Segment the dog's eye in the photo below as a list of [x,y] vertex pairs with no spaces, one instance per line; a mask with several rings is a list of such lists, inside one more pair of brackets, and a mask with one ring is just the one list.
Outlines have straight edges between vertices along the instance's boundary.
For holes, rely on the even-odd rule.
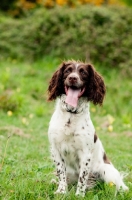
[[65,70],[65,73],[69,73],[72,72],[72,68],[69,68]]
[[80,72],[84,75],[86,75],[86,73],[84,71]]
[[80,74],[84,75],[88,75],[87,74],[83,69],[80,69]]

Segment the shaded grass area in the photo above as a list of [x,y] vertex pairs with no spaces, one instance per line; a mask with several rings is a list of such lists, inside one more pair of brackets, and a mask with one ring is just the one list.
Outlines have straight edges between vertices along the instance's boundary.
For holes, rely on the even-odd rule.
[[[47,134],[48,124],[52,113],[54,109],[54,103],[48,103],[46,100],[47,97],[46,92],[49,80],[53,72],[61,61],[58,59],[47,57],[45,59],[32,64],[28,63],[19,63],[15,60],[9,62],[1,63],[0,66],[1,73],[0,74],[0,131],[0,199],[5,200],[12,199],[22,200],[51,199],[83,199],[79,197],[75,197],[75,187],[71,186],[67,195],[54,195],[57,186],[50,182],[52,178],[55,178],[54,171],[54,165],[50,158],[49,144]],[[126,77],[118,71],[107,68],[102,68],[98,63],[96,67],[99,72],[103,74],[107,88],[107,95],[103,107],[96,107],[91,104],[91,116],[96,128],[96,132],[102,140],[108,156],[117,168],[121,171],[128,173],[128,175],[125,179],[125,182],[131,190],[127,193],[120,192],[115,198],[115,186],[111,187],[108,185],[98,183],[96,188],[87,192],[85,199],[102,200],[109,200],[117,199],[121,200],[132,199],[132,159],[131,155],[132,149],[132,135],[131,126],[132,116],[131,109],[132,105],[131,92],[132,84],[130,79]]]

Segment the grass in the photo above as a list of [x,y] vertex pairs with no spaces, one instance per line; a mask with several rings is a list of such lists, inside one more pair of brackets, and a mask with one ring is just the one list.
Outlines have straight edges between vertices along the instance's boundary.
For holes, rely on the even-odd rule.
[[[56,189],[56,185],[50,183],[51,179],[55,178],[54,171],[55,169],[52,161],[50,158],[49,144],[47,134],[48,124],[54,109],[54,103],[48,103],[46,100],[47,96],[46,93],[48,82],[53,72],[61,61],[55,58],[47,57],[45,59],[32,64],[28,63],[20,63],[15,60],[0,63],[0,117],[0,197],[1,200],[40,200],[44,199],[48,200],[53,199],[58,200],[67,199],[65,200],[83,199],[80,197],[75,197],[75,187],[70,186],[69,191],[66,195],[53,195]],[[84,199],[95,200],[132,200],[132,159],[131,155],[132,149],[132,133],[131,128],[132,115],[131,111],[132,105],[131,92],[132,84],[131,79],[128,78],[115,69],[102,68],[97,64],[97,70],[103,74],[107,88],[107,95],[103,107],[96,107],[91,104],[91,116],[96,128],[96,131],[102,141],[108,156],[119,170],[128,173],[128,175],[125,179],[125,183],[129,186],[130,191],[126,193],[120,192],[116,197],[114,196],[115,188],[105,184],[97,184],[96,188],[87,192]]]

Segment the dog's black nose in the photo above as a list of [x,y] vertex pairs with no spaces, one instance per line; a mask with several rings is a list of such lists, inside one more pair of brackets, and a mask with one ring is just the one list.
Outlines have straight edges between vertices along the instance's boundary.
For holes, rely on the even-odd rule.
[[74,75],[70,75],[72,76],[69,76],[69,82],[76,83],[78,78]]

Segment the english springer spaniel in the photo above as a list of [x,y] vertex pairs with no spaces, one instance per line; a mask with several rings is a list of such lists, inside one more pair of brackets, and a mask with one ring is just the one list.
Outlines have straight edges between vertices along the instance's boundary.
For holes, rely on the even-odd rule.
[[111,183],[116,185],[116,189],[118,190],[121,188],[124,190],[128,190],[128,187],[124,184],[122,175],[119,172],[108,159],[105,152],[100,140],[96,134],[95,129],[92,122],[90,117],[89,104],[90,101],[96,104],[102,105],[104,97],[106,90],[105,85],[103,79],[100,74],[96,72],[96,71],[92,65],[77,61],[68,61],[62,63],[60,67],[53,75],[50,81],[48,89],[49,96],[48,100],[50,101],[54,100],[59,96],[55,111],[51,119],[48,132],[49,139],[51,146],[51,151],[53,159],[57,169],[57,174],[59,182],[58,187],[56,193],[66,193],[68,184],[71,183],[77,182],[77,188],[76,195],[85,196],[86,189],[90,188],[92,184],[90,183],[91,178],[102,180],[107,183]]

